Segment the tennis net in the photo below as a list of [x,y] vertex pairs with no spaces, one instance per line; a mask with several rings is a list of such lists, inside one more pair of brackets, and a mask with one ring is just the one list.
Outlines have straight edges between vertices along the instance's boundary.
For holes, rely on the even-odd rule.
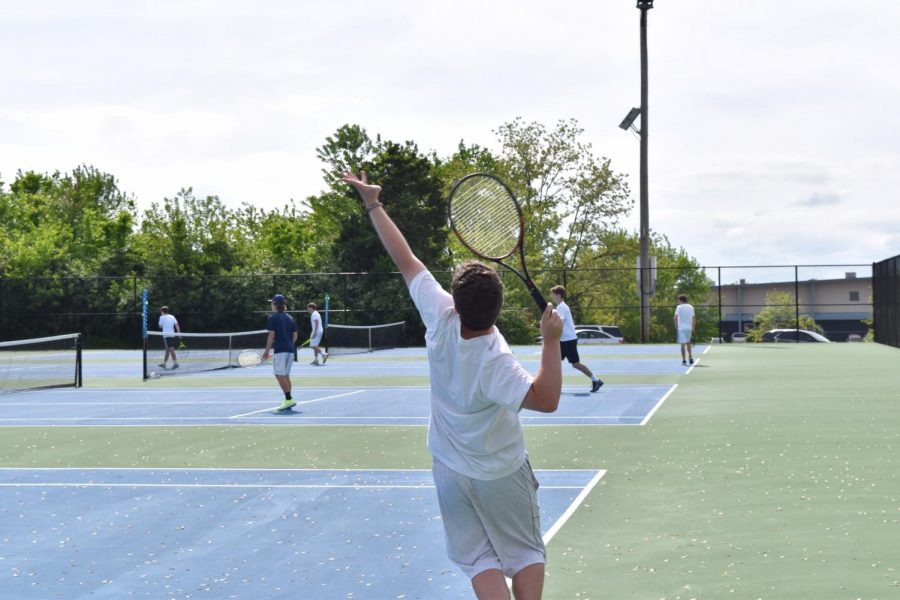
[[[162,332],[148,331],[144,346],[143,359],[143,378],[148,379],[163,376],[187,374],[241,367],[239,357],[242,352],[253,351],[261,354],[267,342],[268,330],[257,330],[253,331],[222,333],[184,333],[165,336]],[[167,343],[175,348],[175,361],[165,356]]]
[[0,342],[0,393],[8,393],[27,390],[62,387],[80,387],[82,383],[82,349],[81,334],[63,335],[14,341]]
[[329,354],[337,355],[370,352],[398,347],[405,325],[404,321],[394,323],[366,326],[339,325],[329,324],[325,332],[325,345]]

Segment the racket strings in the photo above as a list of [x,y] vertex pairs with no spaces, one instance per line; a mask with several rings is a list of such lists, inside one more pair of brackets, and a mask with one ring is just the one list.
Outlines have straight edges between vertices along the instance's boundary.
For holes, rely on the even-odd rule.
[[506,257],[513,253],[518,246],[521,236],[521,216],[515,201],[500,184],[492,180],[476,180],[471,184],[456,190],[450,204],[450,216],[455,230],[462,240],[473,250],[484,257],[498,259]]

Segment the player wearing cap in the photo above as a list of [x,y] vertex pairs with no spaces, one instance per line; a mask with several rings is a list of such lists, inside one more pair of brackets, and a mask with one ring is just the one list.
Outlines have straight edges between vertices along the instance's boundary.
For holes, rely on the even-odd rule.
[[284,394],[284,400],[278,411],[287,410],[296,405],[296,401],[292,399],[292,388],[290,373],[294,357],[297,334],[297,326],[294,320],[286,311],[286,298],[281,294],[275,294],[270,301],[273,312],[269,316],[267,322],[268,337],[262,360],[266,361],[273,352],[273,368],[275,377]]

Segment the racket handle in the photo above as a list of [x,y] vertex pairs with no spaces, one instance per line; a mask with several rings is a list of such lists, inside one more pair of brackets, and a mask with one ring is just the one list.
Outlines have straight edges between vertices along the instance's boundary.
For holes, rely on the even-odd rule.
[[539,308],[542,314],[546,308],[548,304],[542,295],[536,287],[532,283],[528,287],[530,294]]

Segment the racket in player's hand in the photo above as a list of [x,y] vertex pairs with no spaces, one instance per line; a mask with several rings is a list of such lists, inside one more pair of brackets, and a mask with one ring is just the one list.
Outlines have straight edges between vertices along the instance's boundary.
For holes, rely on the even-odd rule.
[[[481,173],[466,175],[455,183],[449,198],[449,210],[451,227],[464,246],[478,256],[497,263],[515,274],[523,281],[536,304],[543,313],[548,304],[531,280],[525,263],[524,242],[524,217],[518,202],[507,186],[497,176]],[[502,261],[517,252],[519,253],[521,272]]]
[[189,354],[189,350],[183,341],[183,339],[179,337],[179,343],[177,347],[177,351],[179,358],[186,359]]
[[258,351],[248,349],[240,352],[237,357],[238,365],[242,367],[254,367],[259,365],[263,360]]
[[552,304],[548,304],[542,316],[540,323],[540,330],[542,335],[542,339],[544,343],[558,344],[562,334],[563,324],[559,313],[555,311]]

